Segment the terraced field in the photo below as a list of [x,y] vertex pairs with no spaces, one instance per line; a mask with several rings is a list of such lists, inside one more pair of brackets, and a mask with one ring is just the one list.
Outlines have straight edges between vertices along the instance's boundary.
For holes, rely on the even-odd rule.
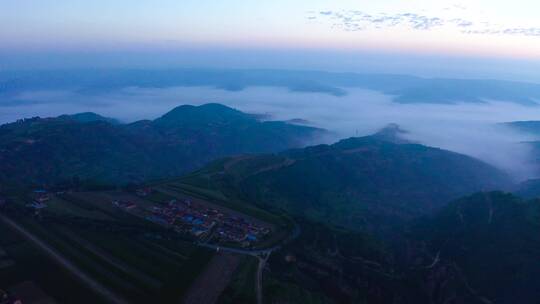
[[7,257],[15,262],[11,266],[0,269],[0,285],[4,289],[10,290],[14,286],[18,285],[24,282],[32,282],[40,287],[49,296],[62,303],[79,303],[83,304],[100,303],[104,301],[96,294],[82,283],[75,279],[73,275],[66,271],[57,264],[41,251],[36,248],[36,246],[16,233],[0,221],[0,245],[5,252]]

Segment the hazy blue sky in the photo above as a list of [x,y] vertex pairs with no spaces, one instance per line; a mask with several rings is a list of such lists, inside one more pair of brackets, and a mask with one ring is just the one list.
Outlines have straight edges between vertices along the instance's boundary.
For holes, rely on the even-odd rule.
[[[203,63],[221,65],[249,65],[238,58],[250,59],[249,66],[263,65],[267,62],[297,63],[298,54],[307,54],[315,64],[328,54],[326,61],[336,60],[335,69],[357,68],[371,61],[353,56],[382,54],[385,61],[392,63],[392,58],[407,58],[394,61],[396,69],[422,61],[413,61],[424,56],[433,62],[429,64],[424,63],[425,69],[456,69],[455,62],[447,64],[448,58],[472,58],[459,63],[466,68],[483,66],[486,74],[494,67],[504,72],[513,62],[525,68],[524,74],[535,74],[531,66],[540,62],[540,2],[535,0],[477,0],[463,1],[441,0],[400,0],[358,1],[346,0],[275,0],[269,1],[237,0],[218,1],[214,0],[92,0],[0,0],[0,67],[28,67],[51,64],[59,66],[86,62],[90,65],[111,64],[127,65],[149,61],[163,64],[196,65]],[[306,61],[305,66],[310,67],[311,63]]]

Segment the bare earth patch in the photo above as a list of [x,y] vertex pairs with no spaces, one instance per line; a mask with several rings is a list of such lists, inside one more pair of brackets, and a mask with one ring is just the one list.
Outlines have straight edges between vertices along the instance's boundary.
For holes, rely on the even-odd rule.
[[235,271],[239,264],[242,257],[231,253],[221,252],[216,254],[207,266],[203,273],[200,274],[191,287],[184,299],[184,304],[215,304],[220,295],[229,283],[233,276]]

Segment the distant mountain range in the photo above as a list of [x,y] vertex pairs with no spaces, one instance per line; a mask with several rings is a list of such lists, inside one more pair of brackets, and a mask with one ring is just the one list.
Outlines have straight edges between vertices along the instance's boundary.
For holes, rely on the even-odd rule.
[[[527,145],[530,150],[530,155],[531,157],[529,166],[534,167],[538,173],[540,166],[540,121],[514,121],[501,124],[523,134],[531,137],[531,139],[522,143],[523,145]],[[540,197],[540,179],[537,177],[523,182],[515,189],[515,193],[526,198]]]
[[540,121],[516,121],[512,122],[508,122],[503,124],[505,125],[517,131],[518,131],[532,135],[536,135],[540,136]]
[[296,147],[301,147],[318,140],[326,131],[312,127],[302,126],[276,121],[260,121],[250,115],[219,104],[207,104],[200,106],[181,106],[153,121],[139,121],[129,124],[120,124],[115,120],[92,113],[65,115],[55,118],[31,118],[0,126],[0,181],[8,183],[20,183],[41,185],[62,182],[69,182],[73,179],[110,183],[136,182],[156,178],[181,175],[219,157],[245,153],[262,153],[275,152]]
[[208,86],[231,91],[238,91],[250,87],[259,86],[282,87],[294,92],[311,92],[342,96],[347,95],[347,90],[351,88],[369,89],[393,96],[396,103],[436,103],[445,104],[461,102],[477,103],[493,100],[507,101],[527,105],[537,105],[540,101],[540,84],[522,82],[491,80],[425,78],[403,75],[340,73],[313,71],[263,70],[242,70],[194,69],[168,69],[166,70],[77,70],[0,72],[0,95],[6,103],[21,102],[18,95],[24,92],[50,90],[71,90],[86,94],[98,94],[129,87],[154,88]]
[[477,191],[509,188],[511,181],[505,174],[487,164],[467,156],[444,150],[396,140],[401,130],[394,125],[372,136],[346,139],[332,145],[322,145],[287,151],[276,154],[233,157],[217,161],[185,178],[185,182],[207,186],[211,185],[222,192],[247,202],[260,204],[267,208],[273,208],[312,219],[354,229],[380,227],[386,222],[408,219],[433,212],[452,199]]

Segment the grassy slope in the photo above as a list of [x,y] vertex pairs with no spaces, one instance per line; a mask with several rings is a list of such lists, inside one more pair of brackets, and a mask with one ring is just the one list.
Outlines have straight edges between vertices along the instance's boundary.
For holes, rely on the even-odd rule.
[[453,202],[434,218],[418,225],[414,238],[426,241],[433,253],[438,251],[443,262],[455,263],[464,275],[469,285],[481,295],[496,303],[534,303],[540,296],[537,286],[540,284],[540,267],[537,262],[540,257],[540,202],[536,200],[526,201],[512,195],[498,192],[476,194]]
[[451,199],[480,190],[504,187],[510,183],[509,179],[502,173],[486,164],[466,156],[442,150],[414,144],[397,144],[370,137],[347,139],[331,146],[324,145],[289,151],[275,155],[245,156],[217,161],[177,182],[195,187],[204,188],[241,202],[248,202],[263,209],[305,216],[318,221],[353,228],[372,228],[393,223],[437,210]]
[[2,224],[0,224],[0,245],[16,263],[14,266],[7,269],[3,269],[0,273],[0,285],[4,288],[6,288],[28,280],[33,281],[47,294],[62,303],[79,303],[83,304],[100,303],[105,301],[95,294],[85,286],[74,278],[71,274],[59,268],[57,264],[39,250],[32,244],[19,236],[18,234]]

